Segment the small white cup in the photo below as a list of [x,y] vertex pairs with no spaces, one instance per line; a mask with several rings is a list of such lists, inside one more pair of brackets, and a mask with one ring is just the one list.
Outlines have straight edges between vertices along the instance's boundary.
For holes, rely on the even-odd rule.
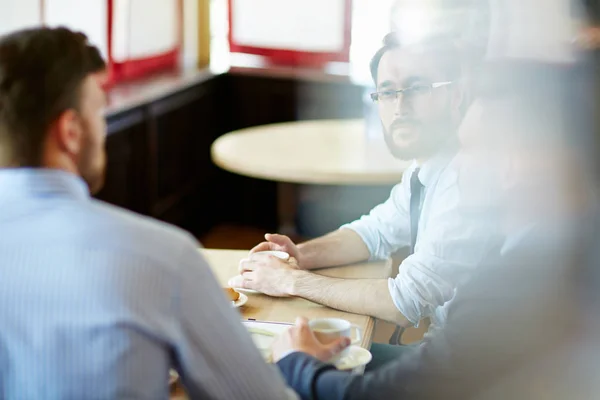
[[287,252],[279,251],[261,251],[252,254],[251,257],[255,255],[271,255],[276,257],[285,261],[288,261],[290,257],[288,253]]
[[[319,341],[324,344],[327,344],[341,337],[352,337],[351,332],[353,328],[356,330],[356,338],[352,340],[351,344],[354,345],[359,344],[362,339],[361,328],[353,324],[346,320],[337,318],[321,318],[319,319],[314,319],[309,321],[309,327]],[[346,356],[349,352],[349,348],[347,348],[340,353],[328,361],[335,362]]]

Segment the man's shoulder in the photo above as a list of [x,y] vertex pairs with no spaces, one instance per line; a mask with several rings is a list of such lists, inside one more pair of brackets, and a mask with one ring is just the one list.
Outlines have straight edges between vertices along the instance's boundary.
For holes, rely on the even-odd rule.
[[92,200],[88,210],[96,221],[99,232],[105,235],[109,235],[118,240],[119,244],[130,248],[141,247],[153,253],[159,253],[163,251],[179,251],[186,247],[199,247],[196,239],[188,232],[171,224],[112,205],[99,200]]

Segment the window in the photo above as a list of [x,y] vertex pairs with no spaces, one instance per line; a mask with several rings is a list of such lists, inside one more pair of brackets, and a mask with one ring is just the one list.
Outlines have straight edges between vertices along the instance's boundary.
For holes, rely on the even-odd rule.
[[173,68],[178,64],[183,38],[182,25],[183,1],[145,0],[113,0],[112,21],[112,57],[114,64],[114,70],[117,80],[126,80],[136,78],[158,70]]
[[231,51],[263,55],[277,63],[297,65],[322,65],[331,61],[348,61],[350,41],[351,11],[351,0],[305,0],[301,1],[291,0],[228,0],[230,24],[229,39]]
[[29,27],[39,26],[42,20],[41,9],[41,4],[40,0],[0,0],[0,35],[2,35],[17,30]]
[[104,58],[108,58],[108,9],[106,0],[86,0],[85,2],[78,0],[44,0],[44,23],[49,27],[65,26],[73,30],[83,32],[89,38],[90,42],[99,48]]
[[[390,31],[391,23],[390,15],[395,0],[377,0],[327,1],[313,0],[309,1],[281,0],[237,0],[237,9],[232,10],[233,14],[244,16],[237,20],[239,30],[234,29],[234,41],[245,46],[265,46],[290,49],[298,51],[339,51],[344,37],[343,24],[346,11],[342,5],[351,4],[350,37],[351,41],[347,59],[350,63],[352,75],[360,81],[370,80],[369,63],[371,57],[381,44],[383,37]],[[229,59],[229,0],[211,0],[212,63],[224,64],[224,59]],[[233,47],[233,52],[244,51],[243,47]],[[239,54],[234,54],[236,60],[240,59]],[[261,52],[250,51],[255,55]],[[251,59],[247,56],[244,61]]]
[[[195,64],[197,60],[198,5],[199,0],[11,0],[0,0],[0,34],[28,27],[44,25],[52,27],[62,26],[85,33],[92,44],[99,48],[104,58],[108,60],[112,82],[134,78],[156,71],[175,67],[181,59],[187,64]],[[188,14],[188,26],[193,32],[183,32],[183,6]],[[182,45],[184,35],[189,39],[189,45],[182,58]]]

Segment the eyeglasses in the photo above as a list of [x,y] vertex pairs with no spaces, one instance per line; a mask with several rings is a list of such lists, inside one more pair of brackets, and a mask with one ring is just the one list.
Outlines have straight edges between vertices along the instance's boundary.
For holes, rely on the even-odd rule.
[[409,101],[430,96],[433,89],[452,84],[452,81],[447,81],[445,82],[439,82],[428,84],[415,84],[410,86],[410,87],[397,90],[388,90],[372,93],[370,96],[373,102],[378,103],[380,102],[386,104],[391,103],[399,99],[401,93],[405,100],[409,100]]

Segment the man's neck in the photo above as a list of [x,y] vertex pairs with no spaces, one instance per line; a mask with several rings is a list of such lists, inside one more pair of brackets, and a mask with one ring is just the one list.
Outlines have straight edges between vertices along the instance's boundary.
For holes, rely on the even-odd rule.
[[75,164],[71,158],[67,155],[59,153],[47,152],[42,156],[42,162],[40,167],[43,168],[54,169],[59,170],[73,174],[79,175],[78,170]]
[[418,167],[421,167],[428,161],[433,157],[425,157],[423,158],[419,158],[415,159],[415,161]]

